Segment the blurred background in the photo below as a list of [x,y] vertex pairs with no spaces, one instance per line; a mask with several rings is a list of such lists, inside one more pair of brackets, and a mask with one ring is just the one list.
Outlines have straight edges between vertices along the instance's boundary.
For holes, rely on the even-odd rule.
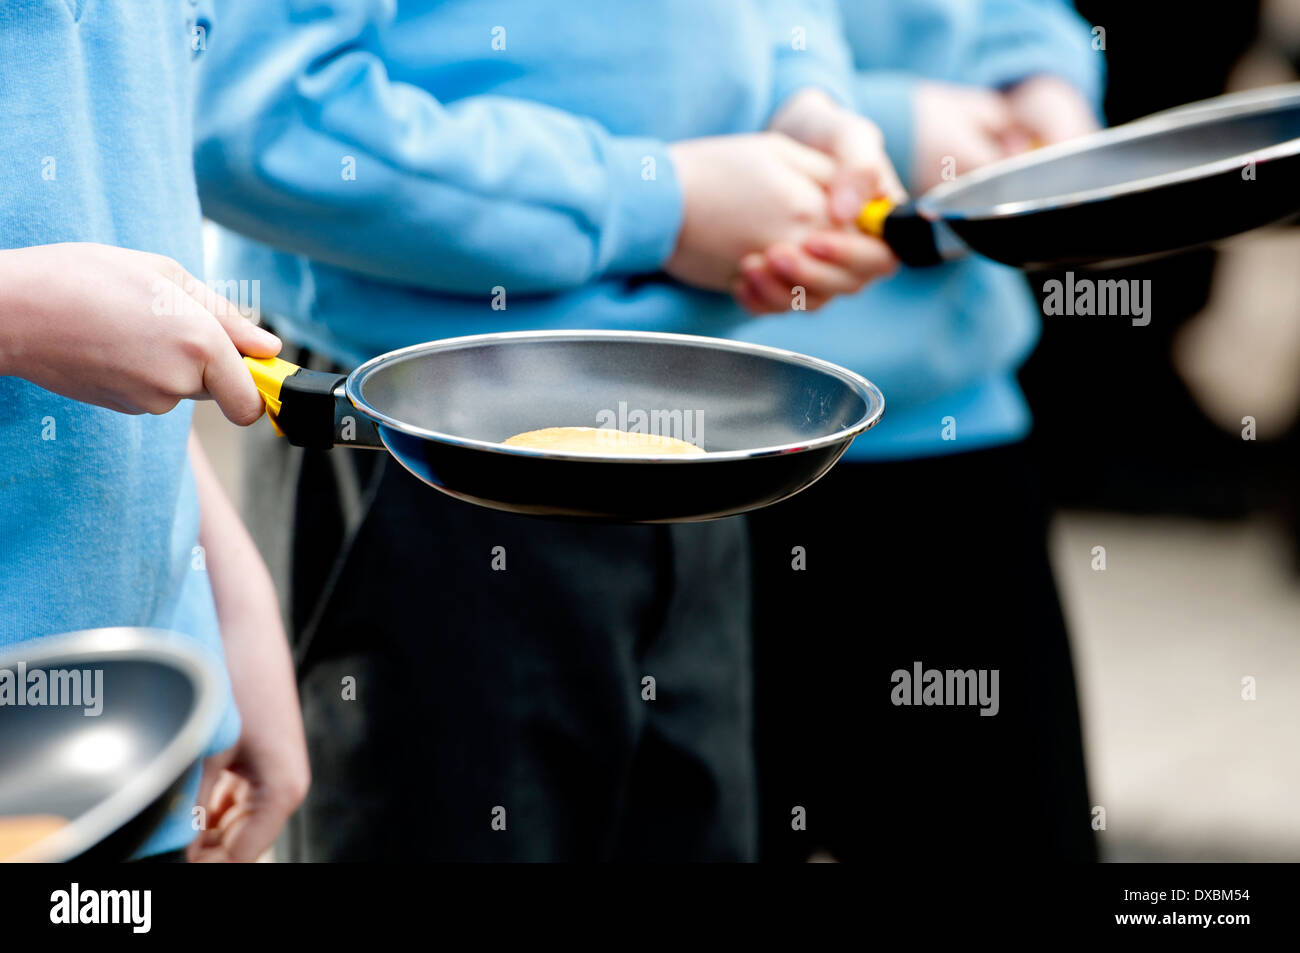
[[[1092,800],[1106,809],[1107,826],[1099,841],[1105,860],[1300,860],[1300,553],[1300,228],[1281,227],[1251,234],[1218,249],[1196,251],[1106,276],[1151,280],[1153,315],[1149,327],[1089,318],[1046,318],[1043,342],[1021,377],[1034,411],[1047,486],[1058,508],[1052,531],[1053,556],[1079,667]],[[1080,13],[1107,29],[1108,119],[1112,124],[1230,90],[1296,80],[1300,52],[1300,0],[1237,0],[1227,3],[1137,4],[1109,0],[1080,0]],[[1242,678],[1255,678],[1256,701],[1242,700]],[[1256,419],[1257,440],[1241,439],[1245,416]],[[1106,548],[1106,571],[1092,569],[1095,546]]]
[[[1105,860],[1300,860],[1300,358],[1300,228],[1284,226],[1255,233],[1224,245],[1126,269],[1107,268],[1107,277],[1152,280],[1151,324],[1074,317],[1046,318],[1042,343],[1022,375],[1035,415],[1046,486],[1056,506],[1052,535],[1054,565],[1071,628],[1081,687],[1093,804],[1105,808],[1106,828],[1098,840]],[[1300,63],[1300,0],[1235,0],[1231,3],[1139,4],[1117,0],[1080,0],[1080,13],[1106,30],[1110,84],[1106,111],[1112,124],[1225,91],[1296,80]],[[237,504],[241,434],[205,403],[198,416],[203,443]],[[1242,440],[1242,417],[1256,420],[1257,440]],[[1244,701],[1242,679],[1254,678],[1256,700]],[[1105,548],[1106,570],[1094,570],[1094,547]],[[1037,290],[1053,275],[1029,276]]]

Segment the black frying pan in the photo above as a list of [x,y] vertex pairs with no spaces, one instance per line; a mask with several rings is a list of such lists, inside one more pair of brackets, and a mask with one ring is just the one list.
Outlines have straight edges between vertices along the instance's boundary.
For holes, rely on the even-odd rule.
[[0,704],[0,817],[51,813],[71,823],[8,860],[33,861],[97,860],[118,861],[129,858],[170,811],[187,775],[212,736],[221,713],[217,676],[201,652],[174,634],[149,629],[113,628],[91,630],[19,643],[0,655],[0,670],[32,684],[33,673],[89,673],[102,672],[101,713],[88,716],[85,696],[79,705]]
[[[246,358],[278,430],[296,445],[324,449],[339,446],[385,447],[409,472],[448,495],[491,508],[532,515],[627,522],[701,521],[738,514],[787,498],[815,482],[839,459],[854,438],[880,420],[885,405],[880,390],[859,375],[824,361],[768,347],[688,335],[622,331],[553,331],[485,334],[421,344],[375,357],[345,376],[303,369],[283,361]],[[708,451],[701,456],[622,456],[550,452],[500,444],[520,432],[556,426],[613,427],[687,439]]]
[[967,250],[1015,267],[1056,266],[1138,258],[1206,244],[1300,213],[1300,84],[1290,84],[1212,98],[990,165],[960,177],[894,209],[881,199],[868,204],[858,222],[863,229],[884,239],[906,264],[931,265]]

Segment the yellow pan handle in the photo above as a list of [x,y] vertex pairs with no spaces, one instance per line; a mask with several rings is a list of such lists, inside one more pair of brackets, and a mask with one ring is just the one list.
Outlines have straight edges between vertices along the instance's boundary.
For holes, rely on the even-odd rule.
[[864,204],[858,215],[856,222],[859,228],[864,232],[874,237],[883,239],[885,220],[895,206],[891,200],[882,197],[870,200]]
[[265,402],[268,416],[277,436],[285,436],[276,419],[282,410],[281,390],[284,380],[301,370],[299,366],[279,358],[256,358],[244,356],[244,360],[250,371],[257,388]]
[[[874,237],[883,239],[885,220],[895,207],[895,203],[883,196],[869,200],[864,204],[859,212],[856,223],[862,231]],[[1046,145],[1045,141],[1035,135],[1029,142],[1029,150],[1036,150]]]

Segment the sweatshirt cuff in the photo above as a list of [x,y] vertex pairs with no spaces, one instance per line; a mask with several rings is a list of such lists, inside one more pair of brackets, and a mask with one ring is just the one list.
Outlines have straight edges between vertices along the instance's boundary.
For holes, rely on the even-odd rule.
[[855,80],[855,110],[878,126],[882,134],[887,155],[905,187],[911,190],[915,156],[914,92],[918,81],[915,75],[900,71],[879,70],[859,73]]
[[612,205],[603,230],[600,267],[601,273],[620,274],[650,273],[659,271],[674,251],[683,220],[683,195],[674,165],[663,141],[645,138],[616,138],[609,143],[606,154]]
[[1090,34],[1082,33],[1076,36],[1062,37],[1061,42],[1050,44],[1024,42],[1020,45],[1010,45],[986,52],[981,63],[979,83],[996,89],[1006,89],[1037,75],[1051,75],[1067,81],[1082,94],[1100,116],[1105,87],[1106,67],[1103,53],[1092,50]]
[[804,88],[815,88],[827,93],[837,104],[852,109],[853,99],[843,82],[842,73],[823,61],[804,52],[800,53],[786,53],[778,67],[774,82],[771,102],[772,107],[764,124],[765,128],[790,97]]

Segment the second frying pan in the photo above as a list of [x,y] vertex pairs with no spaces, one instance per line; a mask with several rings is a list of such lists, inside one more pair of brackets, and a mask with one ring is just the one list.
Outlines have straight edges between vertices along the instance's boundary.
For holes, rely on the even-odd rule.
[[[19,642],[0,653],[0,668],[16,683],[28,684],[40,672],[52,696],[58,684],[74,693],[75,704],[0,704],[0,818],[50,814],[66,819],[66,825],[7,859],[44,862],[74,860],[117,862],[128,858],[175,807],[190,769],[198,762],[220,719],[222,705],[218,677],[211,660],[192,643],[174,633],[140,628],[109,628]],[[81,679],[95,678],[97,706],[81,693]]]
[[[379,355],[344,376],[310,370],[279,360],[246,359],[278,430],[294,444],[310,448],[383,447],[416,477],[450,496],[490,508],[531,515],[623,522],[669,522],[709,520],[741,513],[787,498],[813,484],[840,458],[855,437],[876,424],[885,409],[882,393],[864,378],[828,362],[787,351],[721,339],[665,333],[589,330],[512,332],[440,340]],[[707,452],[699,456],[628,455],[557,452],[501,444],[515,433],[555,426],[611,427],[689,439]]]
[[1023,269],[1140,258],[1206,244],[1300,213],[1300,84],[1287,84],[1209,99],[983,167],[895,208],[883,199],[868,203],[858,221],[862,229],[883,238],[908,265],[934,264],[968,251]]

